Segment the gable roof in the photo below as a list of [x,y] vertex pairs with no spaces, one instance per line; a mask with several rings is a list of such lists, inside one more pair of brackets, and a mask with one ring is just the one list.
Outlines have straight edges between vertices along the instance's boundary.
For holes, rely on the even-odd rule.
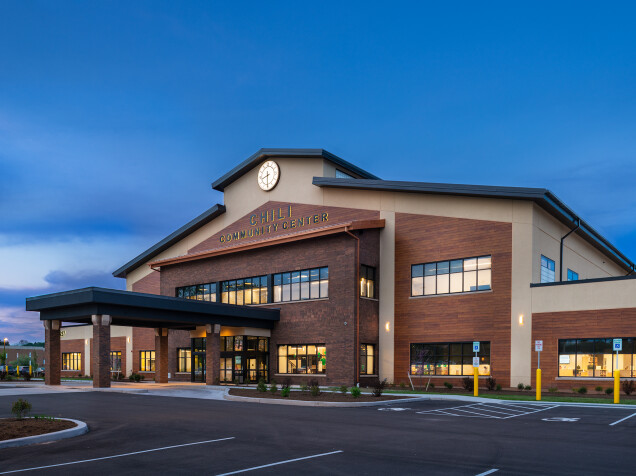
[[371,179],[380,180],[378,177],[335,155],[323,149],[307,149],[263,148],[261,149],[211,184],[212,188],[222,192],[224,188],[233,182],[263,161],[269,158],[280,158],[284,157],[299,158],[322,158],[328,160],[336,165],[365,179]]
[[532,200],[549,213],[567,226],[574,228],[579,224],[581,224],[576,233],[605,254],[626,270],[632,272],[636,271],[636,265],[611,243],[565,204],[557,196],[547,189],[537,188],[508,187],[436,183],[392,181],[319,177],[313,177],[313,184],[320,187],[341,188],[364,190],[421,193],[477,197]]
[[118,277],[125,278],[128,273],[136,268],[140,265],[158,255],[188,235],[211,221],[226,211],[225,205],[217,204],[212,207],[157,243],[134,258],[112,273],[114,277]]

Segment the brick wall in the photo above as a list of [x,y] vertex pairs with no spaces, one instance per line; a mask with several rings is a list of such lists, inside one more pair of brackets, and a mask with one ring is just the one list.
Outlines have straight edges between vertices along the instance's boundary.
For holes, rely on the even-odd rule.
[[[510,363],[511,262],[512,256],[512,226],[508,223],[396,213],[395,276],[395,381],[407,383],[410,363],[410,343],[480,341],[490,341],[492,374],[504,386],[509,385]],[[411,298],[411,265],[415,264],[471,257],[492,254],[492,291],[454,295],[418,297]],[[443,378],[458,385],[460,379]],[[442,383],[434,379],[435,384]]]
[[65,377],[81,375],[91,375],[90,369],[87,369],[87,356],[86,356],[84,339],[72,339],[68,340],[61,340],[60,367],[62,369],[62,353],[77,352],[81,353],[81,370],[67,370],[69,371],[62,370],[61,375]]
[[558,339],[608,338],[617,338],[636,337],[636,309],[632,308],[622,309],[597,310],[545,313],[533,313],[532,318],[532,384],[534,388],[537,364],[537,354],[534,350],[534,340],[543,340],[543,350],[541,354],[542,380],[542,387],[555,386],[562,389],[570,389],[574,387],[586,386],[590,389],[598,385],[606,387],[612,386],[612,378],[588,379],[569,377],[564,380],[557,380],[558,374]]

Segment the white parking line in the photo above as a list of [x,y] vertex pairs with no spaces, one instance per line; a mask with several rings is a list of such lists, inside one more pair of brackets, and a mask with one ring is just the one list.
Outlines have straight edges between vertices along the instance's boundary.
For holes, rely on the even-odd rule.
[[248,468],[231,472],[220,474],[216,476],[226,476],[255,470],[284,464],[288,463],[320,457],[344,452],[341,450],[331,452],[325,453],[303,457],[282,461],[264,465]]
[[235,439],[235,437],[228,437],[219,439],[203,441],[171,446],[139,451],[103,457],[89,459],[70,462],[50,465],[8,471],[4,472],[0,472],[0,475],[22,472],[44,469],[90,462],[116,458],[164,450],[204,444],[229,440]]
[[636,416],[636,413],[634,413],[622,419],[612,423],[608,426],[613,426],[632,417]]
[[475,476],[485,476],[493,473],[499,470],[497,469],[492,469],[485,472],[481,473]]
[[421,411],[417,414],[442,414],[459,417],[478,417],[483,418],[506,419],[513,418],[539,412],[559,407],[556,405],[550,405],[538,404],[534,406],[528,406],[518,407],[512,404],[503,405],[495,404],[475,403],[477,404],[464,405],[456,407]]

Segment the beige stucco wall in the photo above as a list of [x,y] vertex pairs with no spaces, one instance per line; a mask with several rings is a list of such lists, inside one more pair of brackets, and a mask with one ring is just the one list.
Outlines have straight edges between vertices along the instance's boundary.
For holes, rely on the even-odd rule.
[[617,280],[587,283],[568,284],[552,286],[544,286],[531,288],[532,298],[532,312],[536,313],[591,310],[631,308],[636,307],[636,279],[627,279],[623,280]]
[[[563,281],[567,280],[567,268],[579,273],[579,279],[586,279],[619,276],[627,274],[621,267],[574,232],[564,240],[564,254]],[[561,237],[571,230],[535,204],[534,206],[533,249],[533,267],[532,282],[540,283],[540,258],[542,254],[555,261],[555,280],[559,282],[560,244]]]
[[381,218],[385,219],[385,227],[380,233],[379,300],[379,378],[394,382],[394,330],[395,286],[395,212],[382,210],[380,214]]

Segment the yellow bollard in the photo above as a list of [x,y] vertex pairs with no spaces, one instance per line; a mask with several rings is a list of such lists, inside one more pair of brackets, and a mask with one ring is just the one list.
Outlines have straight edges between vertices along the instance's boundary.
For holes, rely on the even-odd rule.
[[541,400],[541,369],[537,367],[536,374],[536,400],[539,401]]
[[474,370],[474,396],[477,397],[478,395],[478,379],[479,371],[478,367],[475,367]]
[[32,376],[32,367],[33,366],[29,365],[29,375]]
[[615,369],[614,374],[614,403],[616,404],[620,403],[620,371]]

